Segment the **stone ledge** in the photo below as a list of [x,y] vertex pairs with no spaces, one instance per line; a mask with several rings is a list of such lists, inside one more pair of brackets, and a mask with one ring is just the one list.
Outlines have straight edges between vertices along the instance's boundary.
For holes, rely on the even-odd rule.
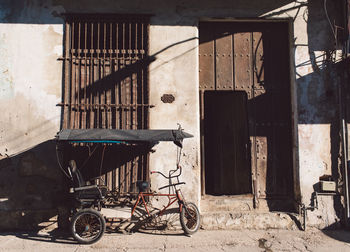
[[209,230],[220,229],[257,229],[255,230],[264,229],[280,229],[297,230],[298,228],[294,220],[292,219],[296,218],[296,220],[298,215],[279,212],[260,212],[253,211],[249,212],[221,212],[201,213],[201,228]]
[[250,211],[254,209],[253,204],[253,197],[242,197],[222,196],[207,196],[201,200],[200,205],[200,211],[204,213],[218,212],[222,211],[223,212],[239,212]]

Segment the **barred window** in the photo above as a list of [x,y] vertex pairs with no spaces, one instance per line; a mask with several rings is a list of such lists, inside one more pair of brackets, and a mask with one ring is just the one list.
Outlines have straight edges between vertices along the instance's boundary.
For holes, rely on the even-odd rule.
[[[69,129],[101,128],[122,129],[148,129],[149,96],[148,83],[148,38],[149,16],[137,15],[87,14],[65,14],[64,50],[64,65],[62,101],[62,128]],[[112,190],[117,190],[121,193],[126,193],[135,190],[135,181],[147,179],[148,159],[148,154],[140,150],[130,150],[126,147],[122,149],[121,146],[104,146],[103,150],[97,151],[96,159],[89,159],[88,163],[84,163],[83,158],[89,156],[88,147],[75,147],[71,149],[69,154],[81,164],[90,166],[82,172],[87,172],[90,178],[102,175],[104,183]],[[98,163],[104,154],[103,166]],[[118,158],[114,155],[117,150]]]
[[148,28],[149,24],[147,16],[137,16],[129,15],[125,16],[108,14],[93,15],[89,14],[67,14],[65,27],[64,74],[63,107],[63,128],[105,128],[128,129],[140,129],[147,128],[148,120],[148,93],[147,72],[148,66],[146,62],[148,51]]

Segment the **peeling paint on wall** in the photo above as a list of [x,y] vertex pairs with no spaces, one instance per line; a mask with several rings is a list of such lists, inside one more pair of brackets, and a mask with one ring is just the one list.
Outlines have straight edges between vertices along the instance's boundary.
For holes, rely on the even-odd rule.
[[[318,179],[314,179],[324,174],[330,175],[332,171],[331,170],[331,162],[330,151],[331,147],[330,126],[329,124],[310,125],[304,124],[299,124],[298,130],[299,134],[300,162],[302,169],[301,185],[304,189],[305,196],[307,190],[310,195],[314,190],[313,186],[318,182]],[[305,198],[306,203],[308,204],[309,199]]]
[[10,60],[11,60],[8,50],[7,45],[5,42],[7,37],[5,33],[0,30],[0,59],[1,57],[0,66],[0,99],[6,99],[13,97],[14,93],[13,86],[13,81],[12,74],[9,70],[9,68],[11,64]]
[[[182,158],[183,173],[182,178],[186,183],[186,187],[182,188],[188,198],[197,203],[199,202],[200,190],[200,167],[196,159],[199,155],[199,129],[198,64],[198,31],[197,27],[189,26],[173,26],[153,25],[150,29],[150,54],[156,54],[156,61],[150,65],[150,103],[156,106],[150,110],[150,128],[177,128],[177,123],[181,124],[185,131],[194,135],[194,138],[184,140],[184,146]],[[151,169],[156,169],[168,173],[169,169],[174,169],[176,160],[176,148],[174,144],[170,143],[163,143],[156,147],[156,152],[151,155],[150,162]],[[176,98],[173,103],[163,103],[160,98],[164,94],[172,94]],[[160,177],[152,177],[152,186],[164,185],[164,180]],[[192,24],[191,19],[188,24]]]
[[0,37],[2,40],[0,44],[0,50],[5,63],[0,63],[0,76],[2,93],[0,101],[2,112],[0,119],[0,136],[1,142],[0,149],[0,153],[10,155],[14,154],[39,143],[44,140],[51,139],[59,129],[60,119],[60,110],[56,105],[60,100],[61,96],[62,70],[61,63],[56,60],[61,54],[56,54],[55,47],[62,45],[62,24],[59,28],[52,25],[32,25],[10,24],[0,24],[1,30],[4,33]]

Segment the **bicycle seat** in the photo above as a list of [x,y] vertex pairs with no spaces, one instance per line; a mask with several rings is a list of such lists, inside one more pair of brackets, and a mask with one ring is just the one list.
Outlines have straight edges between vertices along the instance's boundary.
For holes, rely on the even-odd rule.
[[92,185],[88,185],[77,167],[76,163],[73,159],[69,161],[68,169],[69,169],[72,176],[73,182],[73,187],[74,193],[76,198],[81,199],[101,199],[105,196],[107,192],[107,188],[104,186]]

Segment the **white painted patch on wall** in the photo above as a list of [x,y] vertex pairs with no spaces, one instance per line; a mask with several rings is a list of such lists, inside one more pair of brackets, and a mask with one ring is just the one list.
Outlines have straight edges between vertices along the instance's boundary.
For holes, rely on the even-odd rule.
[[12,97],[13,97],[14,93],[13,86],[13,80],[12,73],[10,69],[11,63],[11,61],[9,46],[6,42],[8,36],[5,28],[5,24],[0,24],[0,59],[1,57],[0,66],[0,99],[8,99]]
[[[162,128],[171,129],[177,128],[177,123],[180,123],[186,132],[192,133],[195,137],[191,139],[185,139],[182,159],[183,171],[182,180],[188,183],[182,188],[190,201],[199,202],[200,184],[198,180],[200,176],[200,170],[198,162],[199,150],[199,126],[198,60],[198,28],[194,26],[182,26],[152,25],[150,28],[150,55],[156,54],[156,59],[150,66],[149,80],[150,88],[150,103],[156,106],[150,109],[150,128],[154,129],[158,129]],[[151,154],[150,159],[150,169],[159,170],[167,174],[170,169],[175,169],[176,153],[176,146],[172,143],[162,143],[155,147],[156,152]],[[160,176],[151,176],[152,187],[155,189],[164,184],[164,180]],[[165,94],[170,94],[174,95],[175,99],[173,103],[163,103],[160,98]]]
[[61,101],[62,67],[62,62],[56,60],[62,54],[63,24],[11,24],[7,23],[5,24],[0,24],[0,53],[3,63],[0,63],[0,78],[1,84],[0,104],[2,111],[0,118],[0,136],[1,142],[0,149],[0,153],[10,155],[20,152],[44,141],[53,138],[59,129],[60,121],[60,108],[55,105]]
[[304,197],[305,203],[309,203],[309,198],[314,190],[312,186],[319,181],[319,177],[325,174],[331,175],[331,147],[330,124],[298,124],[299,142],[299,149],[300,171],[301,176],[300,180],[301,190]]
[[61,45],[56,45],[54,48],[53,53],[57,55],[58,56],[62,56],[63,50],[63,46]]

